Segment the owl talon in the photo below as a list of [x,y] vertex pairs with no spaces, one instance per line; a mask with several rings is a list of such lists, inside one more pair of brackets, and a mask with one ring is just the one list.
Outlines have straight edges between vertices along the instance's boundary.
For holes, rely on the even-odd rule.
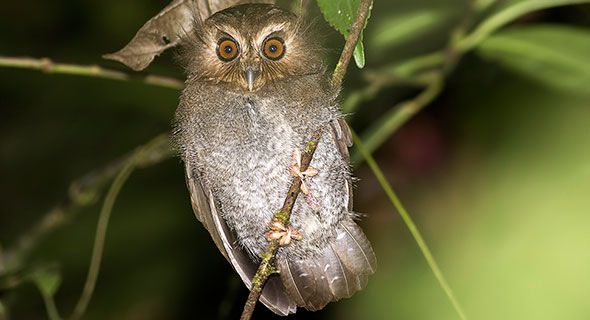
[[282,223],[274,219],[269,226],[271,230],[266,235],[268,241],[278,240],[280,246],[285,246],[290,244],[293,239],[298,241],[303,238],[303,234],[298,230],[291,227],[287,227]]
[[318,174],[319,171],[317,169],[310,166],[304,171],[301,171],[301,161],[302,157],[299,149],[295,149],[293,153],[293,159],[295,163],[290,167],[290,170],[293,175],[301,179],[301,192],[306,195],[310,193],[309,189],[305,182],[305,177],[312,177]]

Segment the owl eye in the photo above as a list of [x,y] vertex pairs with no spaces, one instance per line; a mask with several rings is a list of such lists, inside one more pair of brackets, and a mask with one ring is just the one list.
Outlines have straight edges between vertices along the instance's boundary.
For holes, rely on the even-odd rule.
[[262,47],[263,54],[266,58],[275,61],[280,60],[284,56],[286,49],[283,39],[277,37],[273,37],[265,40],[263,44],[263,49]]
[[238,56],[239,52],[239,46],[237,42],[231,39],[227,38],[223,38],[218,42],[217,51],[218,57],[223,61],[228,62],[234,60]]

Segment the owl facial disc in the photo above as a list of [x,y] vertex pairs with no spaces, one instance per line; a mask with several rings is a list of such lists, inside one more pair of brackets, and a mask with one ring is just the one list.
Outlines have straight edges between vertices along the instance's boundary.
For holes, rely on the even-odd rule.
[[322,44],[309,24],[292,13],[267,4],[246,4],[236,6],[217,12],[205,21],[195,21],[195,28],[186,34],[181,52],[181,61],[192,80],[209,82],[210,84],[223,85],[229,90],[241,93],[254,94],[260,90],[272,91],[278,83],[312,75],[325,73]]

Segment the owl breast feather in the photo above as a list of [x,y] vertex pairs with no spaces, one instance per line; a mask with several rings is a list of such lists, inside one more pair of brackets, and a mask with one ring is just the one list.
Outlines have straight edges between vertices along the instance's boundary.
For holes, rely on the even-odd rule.
[[328,98],[320,93],[316,103],[310,103],[304,106],[301,99],[294,99],[294,95],[256,95],[248,96],[224,93],[214,102],[210,99],[211,91],[195,94],[198,90],[189,91],[190,95],[185,94],[181,100],[181,108],[189,109],[188,116],[181,116],[181,140],[185,161],[189,158],[199,170],[202,179],[210,187],[222,217],[235,234],[239,243],[255,257],[266,248],[267,242],[265,235],[274,212],[281,208],[293,176],[289,168],[294,163],[293,154],[296,149],[302,149],[312,132],[318,128],[326,127],[311,164],[320,172],[316,176],[305,178],[311,193],[306,196],[300,195],[295,205],[291,219],[292,225],[303,233],[303,239],[283,248],[281,253],[302,257],[319,253],[334,236],[334,228],[344,219],[353,215],[348,209],[348,186],[350,175],[347,162],[338,151],[329,123],[340,116],[330,105]]

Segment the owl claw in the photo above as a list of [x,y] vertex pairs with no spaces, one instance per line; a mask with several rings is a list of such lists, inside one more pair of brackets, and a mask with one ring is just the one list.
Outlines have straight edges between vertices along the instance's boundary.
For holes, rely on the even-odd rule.
[[269,226],[271,230],[266,235],[268,241],[278,240],[280,246],[285,246],[290,244],[292,240],[300,241],[303,237],[302,233],[298,230],[291,227],[287,227],[282,223],[274,219]]
[[318,174],[319,171],[317,169],[310,166],[304,171],[301,171],[301,160],[302,156],[298,148],[293,153],[293,159],[295,163],[290,167],[290,170],[293,175],[301,179],[301,192],[305,195],[309,195],[309,189],[305,182],[305,177],[312,177]]

